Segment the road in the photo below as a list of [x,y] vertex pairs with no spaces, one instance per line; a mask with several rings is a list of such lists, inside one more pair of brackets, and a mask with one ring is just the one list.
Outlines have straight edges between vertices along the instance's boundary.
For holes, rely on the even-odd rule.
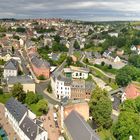
[[52,98],[48,95],[44,93],[44,89],[45,90],[48,83],[49,83],[49,79],[47,82],[43,83],[36,84],[36,91],[37,93],[42,95],[43,97],[47,99],[47,100],[50,104],[54,105],[58,104],[56,105],[61,105],[59,104],[61,103]]

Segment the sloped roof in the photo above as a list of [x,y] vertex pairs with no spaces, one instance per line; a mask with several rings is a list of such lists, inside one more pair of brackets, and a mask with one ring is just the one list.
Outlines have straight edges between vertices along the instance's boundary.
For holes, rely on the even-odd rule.
[[19,127],[21,128],[21,129],[26,135],[30,140],[35,140],[35,138],[36,138],[38,134],[42,133],[44,130],[40,127],[28,117],[26,116],[23,120]]
[[33,57],[31,60],[32,64],[36,66],[38,68],[50,68],[50,63],[45,60],[41,59],[40,59],[37,57]]
[[100,140],[98,136],[97,135],[87,123],[82,116],[79,116],[81,115],[77,112],[73,110],[67,117],[64,121],[66,127],[69,132],[70,136],[71,134],[72,140]]
[[18,68],[18,62],[15,60],[13,59],[11,59],[8,61],[7,62],[4,66],[4,69],[17,70]]
[[125,92],[127,100],[128,99],[134,99],[139,96],[140,96],[140,87],[139,87],[134,84],[130,84],[126,87]]
[[13,98],[11,98],[6,102],[5,106],[7,109],[12,115],[16,120],[17,122],[21,122],[20,121],[23,117],[24,115],[28,110],[25,106],[18,101],[12,97]]

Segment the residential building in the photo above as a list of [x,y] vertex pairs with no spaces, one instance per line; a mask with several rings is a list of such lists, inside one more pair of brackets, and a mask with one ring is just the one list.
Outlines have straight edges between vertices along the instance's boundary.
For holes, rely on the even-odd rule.
[[17,61],[13,59],[11,59],[8,61],[7,62],[4,66],[4,70],[3,74],[4,78],[6,78],[10,76],[17,76],[18,75],[19,65]]
[[34,55],[31,59],[31,65],[34,72],[37,77],[41,76],[42,74],[45,78],[49,78],[50,76],[50,64],[45,60],[39,58],[35,56]]
[[63,102],[61,107],[63,108],[63,113],[62,116],[63,114],[65,119],[73,110],[74,110],[78,112],[86,121],[89,119],[89,105],[88,104],[85,100],[81,99],[77,100],[70,99],[70,100],[65,101],[67,102]]
[[47,140],[48,138],[48,133],[39,125],[37,123],[36,115],[34,114],[29,110],[22,104],[18,101],[12,97],[6,102],[5,107],[5,116],[9,122],[12,126],[15,131],[19,136],[21,140]]
[[63,99],[61,98],[66,97],[71,98],[71,80],[70,79],[60,75],[57,77],[55,77],[51,78],[51,82],[53,90],[53,91],[58,99]]
[[92,82],[88,82],[84,80],[78,79],[74,79],[76,80],[72,80],[71,87],[71,99],[90,99],[93,89],[93,85]]
[[51,83],[53,90],[54,93],[58,99],[63,99],[61,98],[67,97],[69,99],[89,99],[91,95],[92,91],[92,90],[94,87],[92,83],[81,79],[82,80],[77,79],[73,79],[73,80],[70,78],[59,75],[60,76],[58,76],[51,78]]
[[87,79],[88,78],[89,70],[88,68],[79,67],[71,66],[68,68],[66,68],[65,67],[64,72],[67,78],[68,77],[69,77],[77,79]]
[[134,99],[138,97],[139,95],[140,97],[140,86],[136,84],[131,83],[131,84],[128,85],[125,89],[123,94],[122,95],[121,100],[122,102],[128,99]]
[[17,76],[15,77],[11,76],[13,77],[8,77],[7,80],[8,90],[10,91],[14,84],[19,83],[21,83],[23,87],[23,89],[25,92],[30,91],[34,92],[35,94],[35,84],[32,78],[28,76]]
[[100,140],[100,139],[93,129],[91,128],[81,115],[77,112],[73,110],[65,119],[64,121],[64,125],[65,127],[66,133],[70,140]]

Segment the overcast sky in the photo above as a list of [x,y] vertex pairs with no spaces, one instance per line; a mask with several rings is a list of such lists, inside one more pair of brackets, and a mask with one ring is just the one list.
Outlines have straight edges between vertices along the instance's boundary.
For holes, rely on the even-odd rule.
[[53,17],[71,19],[83,20],[92,21],[121,20],[140,20],[140,0],[0,0],[0,18],[48,18]]

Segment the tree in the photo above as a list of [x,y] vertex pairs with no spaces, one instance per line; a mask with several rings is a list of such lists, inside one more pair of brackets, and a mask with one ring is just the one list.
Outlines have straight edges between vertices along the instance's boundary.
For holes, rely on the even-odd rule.
[[101,66],[104,66],[105,64],[105,62],[103,60],[101,63]]
[[0,88],[0,95],[3,94],[3,90],[4,89]]
[[18,27],[16,30],[16,32],[25,33],[26,31],[26,29],[21,27]]
[[15,52],[15,50],[13,46],[12,47],[12,51],[13,55]]
[[38,103],[37,104],[37,110],[42,113],[45,114],[48,112],[48,104],[47,100],[43,99],[41,101],[40,99]]
[[133,79],[135,81],[139,76],[140,78],[140,73],[137,68],[136,68],[132,66],[126,66],[124,67],[118,71],[117,75],[116,76],[116,82],[117,84],[123,86],[127,86]]
[[28,93],[27,91],[26,100],[25,98],[25,103],[29,104],[27,105],[33,104],[38,102],[38,98],[36,94],[34,92],[30,91]]
[[77,40],[74,42],[74,46],[73,47],[78,50],[80,49],[80,46]]
[[137,108],[137,111],[140,112],[140,96],[135,99],[135,103]]
[[58,43],[60,43],[61,37],[59,35],[55,35],[57,36],[54,36],[54,40]]
[[23,103],[25,102],[26,94],[23,90],[23,86],[19,83],[17,83],[13,85],[11,92],[13,97],[18,98],[16,99]]
[[91,114],[94,120],[97,124],[100,127],[109,128],[112,124],[111,114],[112,112],[112,103],[110,99],[109,99],[106,91],[102,90],[101,89],[97,87],[93,92],[93,93],[91,97],[91,99],[89,103]]
[[52,93],[52,87],[50,81],[47,88],[47,91],[50,93]]
[[138,55],[131,55],[129,58],[128,62],[134,66],[138,68],[140,68],[140,56]]
[[72,57],[70,57],[68,56],[66,60],[67,65],[70,66],[73,62]]
[[41,75],[37,78],[40,80],[46,80],[45,76],[43,75]]
[[117,140],[128,140],[130,135],[132,135],[132,136],[134,140],[138,140],[140,137],[140,118],[139,114],[131,112],[129,112],[123,111],[125,112],[121,112],[118,119],[117,123],[114,125],[113,130],[113,135],[115,136]]

